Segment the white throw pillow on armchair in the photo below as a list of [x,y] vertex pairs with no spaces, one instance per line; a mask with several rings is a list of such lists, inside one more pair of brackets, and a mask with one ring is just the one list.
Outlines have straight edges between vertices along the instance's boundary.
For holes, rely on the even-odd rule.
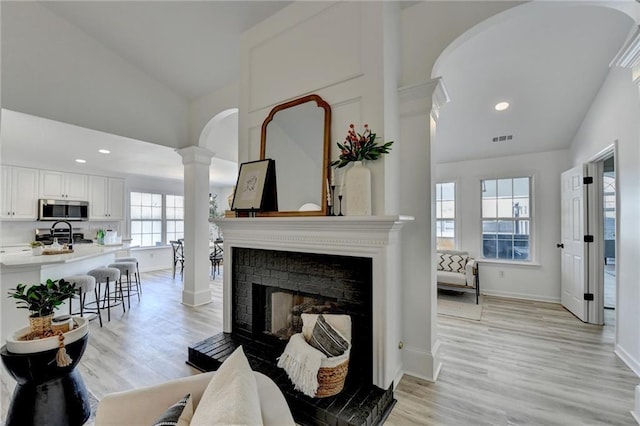
[[226,425],[263,425],[259,395],[255,377],[241,346],[240,346],[224,361],[211,380],[204,392],[191,421],[190,425],[201,426]]

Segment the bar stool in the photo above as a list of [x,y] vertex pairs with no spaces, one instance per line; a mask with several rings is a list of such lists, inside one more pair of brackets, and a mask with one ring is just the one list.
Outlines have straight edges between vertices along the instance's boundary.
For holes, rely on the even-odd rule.
[[[103,326],[99,305],[97,302],[95,311],[84,304],[86,304],[86,293],[93,291],[95,296],[95,300],[99,301],[98,291],[96,285],[96,281],[94,277],[90,275],[71,275],[73,276],[64,277],[63,279],[75,285],[76,291],[78,292],[80,301],[80,316],[84,318],[84,312],[92,313],[96,313],[101,327]],[[77,315],[79,312],[73,312],[72,305],[73,298],[69,298],[69,315]]]
[[[126,275],[127,283],[127,295],[128,307],[130,308],[131,282],[131,274],[135,272],[136,264],[133,262],[118,262],[107,265],[110,268],[114,268],[118,269],[120,273],[119,280],[120,288],[122,292],[122,278]],[[140,296],[136,288],[135,292],[138,296],[140,302]]]
[[[120,270],[116,268],[106,267],[101,267],[90,270],[87,274],[95,278],[98,289],[98,294],[100,294],[100,287],[102,283],[106,283],[104,297],[95,303],[103,302],[103,307],[106,301],[108,313],[108,321],[110,321],[111,300],[115,301],[113,306],[116,306],[122,302],[123,312],[127,312],[126,311],[122,289],[120,285],[120,300],[117,296],[118,288],[118,283],[120,279]],[[110,287],[111,282],[115,283],[116,286],[113,293],[115,295],[111,297]]]
[[142,292],[141,282],[141,278],[139,270],[139,265],[138,261],[136,257],[120,257],[122,258],[117,258],[113,261],[116,263],[125,262],[135,262],[136,266],[136,271],[134,274],[134,279],[135,277],[137,291],[141,294]]

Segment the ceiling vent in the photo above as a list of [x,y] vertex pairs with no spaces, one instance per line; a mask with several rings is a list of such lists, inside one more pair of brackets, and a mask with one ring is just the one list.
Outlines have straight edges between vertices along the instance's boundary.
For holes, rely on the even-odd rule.
[[509,141],[513,140],[513,135],[500,135],[502,136],[497,136],[492,138],[492,142],[502,142]]

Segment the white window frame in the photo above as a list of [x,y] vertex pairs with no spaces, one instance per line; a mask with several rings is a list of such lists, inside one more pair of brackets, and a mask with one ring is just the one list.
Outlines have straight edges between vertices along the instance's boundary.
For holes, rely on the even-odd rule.
[[458,189],[459,186],[457,180],[444,180],[436,182],[434,189],[435,193],[434,200],[436,208],[435,217],[435,223],[436,231],[435,229],[436,249],[439,250],[437,241],[438,237],[438,225],[439,221],[446,220],[453,220],[448,218],[438,218],[437,204],[438,198],[438,185],[445,184],[454,184],[454,219],[453,217],[454,226],[453,249],[458,249],[459,245],[459,214]]
[[[169,241],[167,239],[167,221],[176,219],[167,219],[167,196],[178,196],[183,197],[183,205],[184,203],[184,198],[183,194],[169,193],[151,189],[130,189],[128,193],[127,204],[127,223],[129,230],[129,237],[133,239],[133,221],[157,221],[161,222],[160,238],[159,245],[140,245],[140,248],[145,248],[164,247],[169,245]],[[159,195],[161,196],[161,219],[133,219],[131,216],[131,193],[137,193]]]
[[[538,239],[536,221],[537,221],[536,208],[537,201],[536,186],[536,176],[532,172],[512,175],[490,176],[481,177],[478,182],[479,200],[479,231],[478,260],[488,263],[498,263],[514,265],[519,265],[539,266],[538,259],[538,250],[537,243]],[[491,180],[518,179],[521,178],[529,178],[529,256],[527,260],[519,259],[488,258],[484,257],[484,237],[483,227],[485,218],[483,217],[483,202],[482,189],[483,181]],[[501,218],[499,216],[496,220],[510,220],[513,218]],[[488,220],[494,219],[492,218],[486,218]]]

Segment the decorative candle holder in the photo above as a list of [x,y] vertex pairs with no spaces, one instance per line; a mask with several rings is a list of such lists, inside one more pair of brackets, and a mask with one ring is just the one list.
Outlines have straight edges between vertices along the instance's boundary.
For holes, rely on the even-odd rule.
[[338,216],[343,216],[342,211],[342,207],[341,207],[343,196],[344,195],[340,195],[338,196],[339,204],[339,212]]
[[329,215],[334,216],[336,216],[335,210],[335,191],[336,185],[331,185],[331,199],[334,200],[334,203],[330,206],[330,210]]

